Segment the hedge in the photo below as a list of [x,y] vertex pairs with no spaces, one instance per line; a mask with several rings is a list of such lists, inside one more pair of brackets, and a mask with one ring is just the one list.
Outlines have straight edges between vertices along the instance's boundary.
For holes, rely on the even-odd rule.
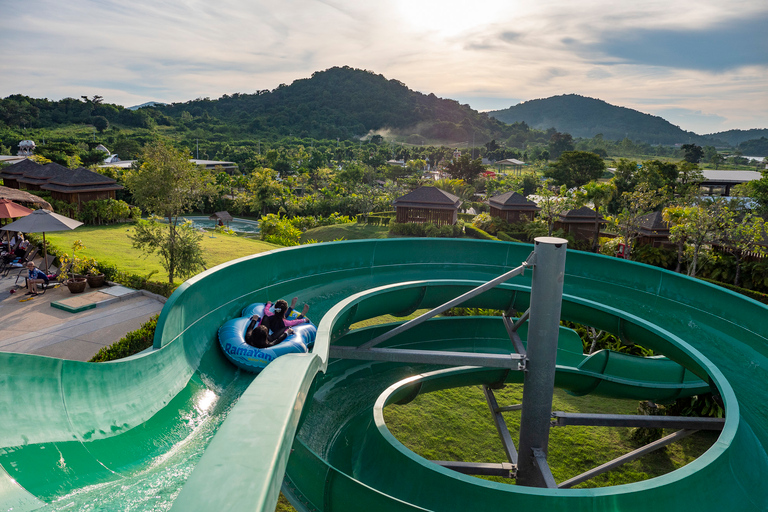
[[482,230],[471,224],[467,224],[465,227],[465,231],[466,235],[472,238],[484,240],[494,240],[499,241],[500,239]]
[[513,237],[502,231],[500,231],[496,234],[498,238],[503,241],[511,242],[526,243],[523,241]]
[[768,304],[768,295],[760,292],[739,287],[726,283],[707,278],[699,277],[698,279],[714,284],[751,298],[765,304]]
[[137,330],[127,333],[126,336],[109,346],[100,349],[89,362],[105,362],[124,358],[140,352],[152,346],[153,344],[155,329],[159,315],[154,315]]

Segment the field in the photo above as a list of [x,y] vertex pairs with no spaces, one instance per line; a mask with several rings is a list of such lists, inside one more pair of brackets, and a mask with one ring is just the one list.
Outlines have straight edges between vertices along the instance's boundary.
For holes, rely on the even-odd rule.
[[[94,258],[99,262],[114,265],[127,272],[145,276],[151,272],[156,271],[152,281],[167,281],[167,275],[161,264],[160,258],[155,254],[147,255],[132,246],[129,236],[133,230],[133,224],[117,224],[108,226],[82,226],[72,231],[46,233],[46,239],[49,245],[55,246],[71,255],[73,241],[80,239],[87,249],[77,253],[78,257]],[[279,247],[259,240],[211,232],[206,232],[201,242],[207,268],[238,258],[271,250]]]

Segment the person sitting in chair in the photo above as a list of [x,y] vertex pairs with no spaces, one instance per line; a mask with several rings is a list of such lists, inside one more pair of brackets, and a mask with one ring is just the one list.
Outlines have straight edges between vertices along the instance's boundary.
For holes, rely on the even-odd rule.
[[27,284],[28,292],[24,295],[30,295],[34,296],[38,295],[37,288],[37,284],[48,284],[49,280],[48,276],[42,271],[36,268],[33,262],[27,262],[27,268],[29,273],[28,275]]

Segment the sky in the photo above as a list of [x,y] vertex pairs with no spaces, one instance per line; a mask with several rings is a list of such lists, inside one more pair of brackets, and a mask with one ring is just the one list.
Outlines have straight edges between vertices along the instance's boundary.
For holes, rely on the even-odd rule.
[[468,104],[478,110],[500,110],[527,100],[574,93],[659,116],[687,130],[702,134],[734,129],[768,128],[768,3],[764,0],[581,0],[476,0],[471,2],[452,0],[215,0],[0,0],[0,97],[16,94],[48,99],[101,95],[105,102],[131,106],[149,101],[176,102],[273,88],[337,65],[366,69],[400,81],[412,89]]

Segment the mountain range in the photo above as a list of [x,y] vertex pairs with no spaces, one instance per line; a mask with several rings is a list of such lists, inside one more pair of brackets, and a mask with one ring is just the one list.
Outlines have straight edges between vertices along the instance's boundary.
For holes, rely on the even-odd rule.
[[489,115],[506,123],[523,122],[534,128],[543,129],[554,127],[559,131],[570,133],[573,137],[592,138],[601,133],[605,139],[616,140],[627,138],[652,144],[666,144],[695,143],[701,145],[728,145],[735,146],[747,140],[768,136],[768,129],[733,130],[705,135],[700,135],[690,131],[686,131],[660,117],[624,107],[612,105],[602,100],[571,94],[542,99],[530,100],[505,109],[489,112]]

